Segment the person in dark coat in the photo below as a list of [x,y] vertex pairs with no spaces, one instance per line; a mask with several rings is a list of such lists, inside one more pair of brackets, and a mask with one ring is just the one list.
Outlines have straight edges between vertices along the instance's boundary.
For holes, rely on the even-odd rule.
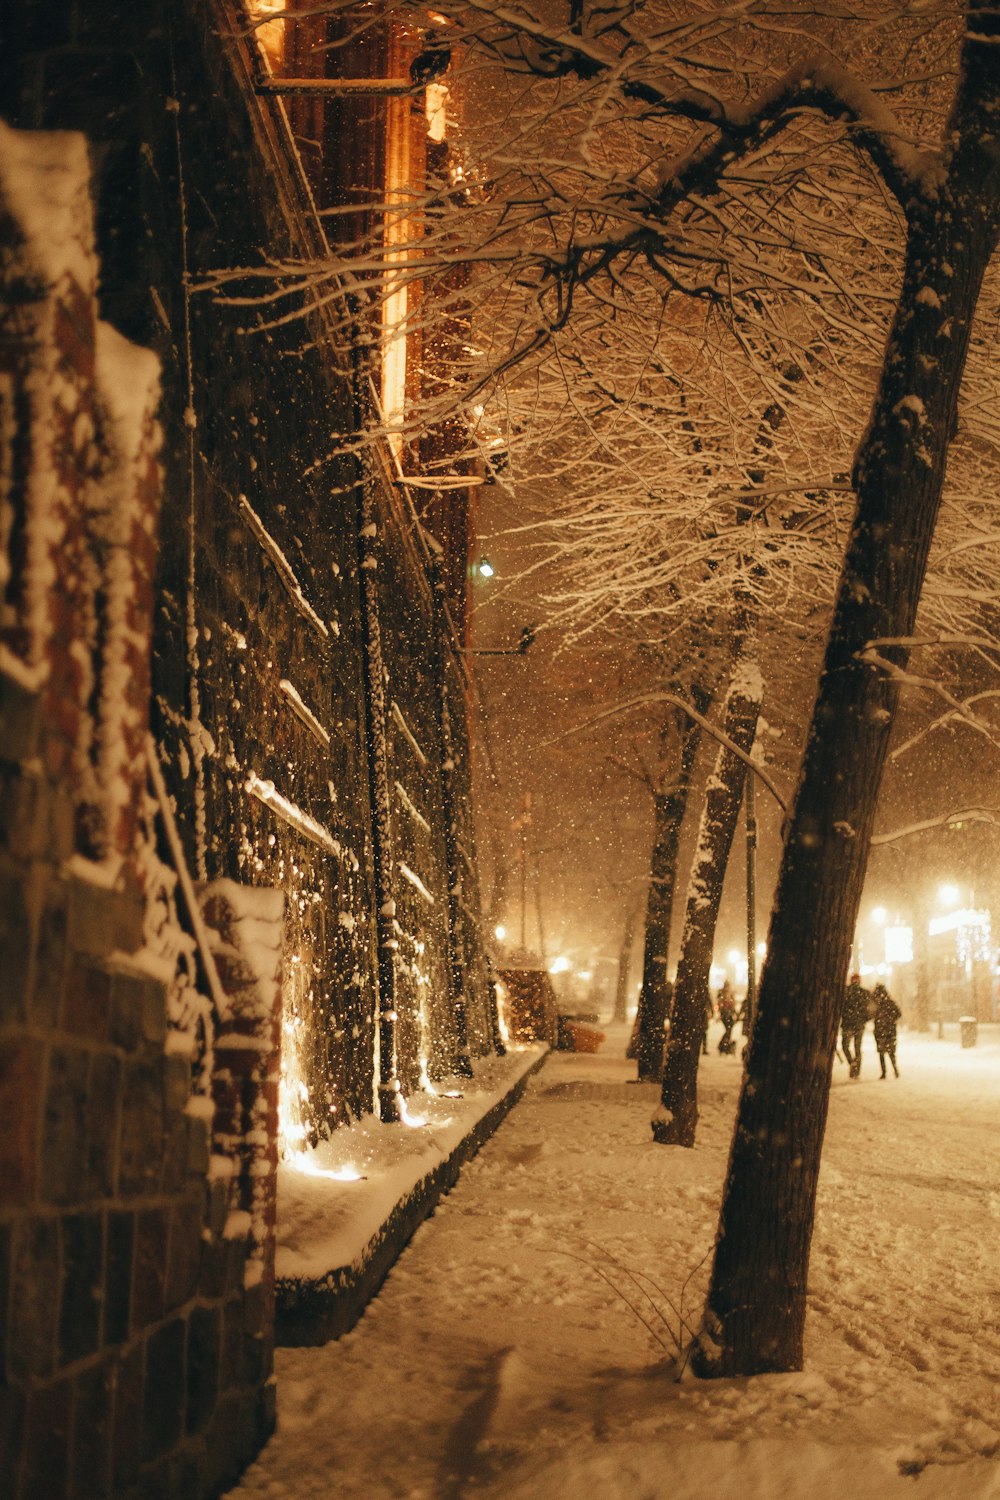
[[869,1015],[869,993],[861,984],[859,972],[851,975],[844,999],[842,1013],[842,1049],[849,1066],[850,1077],[857,1078],[860,1072],[862,1038]]
[[886,1078],[886,1056],[890,1059],[895,1077],[900,1077],[896,1059],[897,1022],[902,1012],[882,983],[877,983],[872,993],[874,1008],[874,1034],[879,1056],[882,1080]]
[[736,1002],[729,981],[725,980],[718,993],[717,1000],[717,1013],[725,1032],[720,1040],[718,1049],[721,1054],[730,1054],[735,1052],[735,1044],[732,1039],[732,1031],[736,1020],[737,1012]]

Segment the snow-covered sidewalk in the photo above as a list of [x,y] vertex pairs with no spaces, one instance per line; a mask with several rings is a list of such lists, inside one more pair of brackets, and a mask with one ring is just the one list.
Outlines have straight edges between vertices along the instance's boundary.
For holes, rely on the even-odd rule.
[[314,1150],[301,1153],[279,1167],[276,1260],[277,1338],[283,1345],[316,1346],[351,1329],[414,1231],[458,1178],[460,1172],[521,1096],[529,1073],[539,1066],[548,1049],[543,1043],[508,1050],[506,1056],[477,1058],[473,1078],[449,1078],[419,1094],[419,1106],[404,1109],[405,1126],[384,1126],[374,1117],[341,1129]]
[[[702,1383],[667,1371],[679,1320],[670,1305],[694,1316],[706,1282],[740,1070],[737,1060],[714,1054],[702,1060],[700,1139],[694,1152],[655,1147],[646,1123],[657,1091],[631,1083],[621,1035],[613,1033],[598,1056],[554,1055],[530,1082],[527,1094],[416,1237],[354,1332],[322,1349],[277,1352],[279,1431],[232,1496],[295,1500],[456,1500],[467,1495],[529,1500],[887,1500],[899,1496],[946,1500],[1000,1500],[1000,1036],[984,1027],[976,1050],[962,1050],[952,1029],[943,1041],[902,1033],[899,1081],[880,1081],[870,1032],[860,1081],[835,1071],[812,1264],[806,1371],[798,1375]],[[646,1278],[661,1318],[632,1277]]]
[[482,1119],[496,1109],[544,1053],[544,1047],[537,1044],[500,1057],[477,1060],[475,1080],[448,1079],[435,1095],[425,1095],[407,1118],[411,1128],[385,1128],[375,1119],[358,1122],[297,1159],[301,1165],[279,1167],[278,1279],[321,1279],[333,1269],[360,1264],[396,1206],[420,1190],[422,1184],[457,1152]]

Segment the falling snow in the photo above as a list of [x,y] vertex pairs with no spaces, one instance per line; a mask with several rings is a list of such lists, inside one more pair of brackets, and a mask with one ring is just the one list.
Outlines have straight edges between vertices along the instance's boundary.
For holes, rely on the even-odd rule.
[[904,1032],[900,1041],[901,1080],[880,1082],[870,1034],[859,1081],[835,1071],[812,1257],[805,1371],[797,1374],[708,1382],[678,1375],[679,1317],[692,1324],[704,1293],[740,1074],[738,1060],[713,1053],[702,1061],[700,1141],[693,1151],[651,1145],[647,1122],[656,1088],[632,1084],[618,1029],[599,1056],[554,1056],[530,1083],[528,1094],[416,1238],[353,1333],[323,1349],[278,1351],[279,1431],[231,1499],[443,1500],[468,1495],[519,1500],[635,1500],[893,1500],[985,1500],[1000,1493],[1000,1425],[995,1394],[1000,1368],[995,1242],[1000,1210],[1000,1161],[982,1147],[1000,1106],[1000,1030],[990,1027],[976,1050],[962,1050],[950,1026],[943,1040]]

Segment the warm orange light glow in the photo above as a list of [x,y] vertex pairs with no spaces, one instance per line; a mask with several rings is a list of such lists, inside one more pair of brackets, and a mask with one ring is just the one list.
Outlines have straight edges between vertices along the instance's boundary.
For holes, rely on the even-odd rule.
[[435,142],[443,142],[447,137],[447,122],[446,111],[449,92],[447,85],[433,82],[427,85],[425,91],[425,113],[428,137]]
[[364,1176],[353,1165],[347,1164],[337,1168],[323,1168],[316,1163],[313,1153],[304,1151],[296,1153],[288,1159],[287,1164],[297,1171],[303,1174],[341,1182],[352,1182],[364,1180]]
[[288,1163],[296,1162],[310,1147],[311,1128],[309,1091],[305,1081],[306,1071],[303,1052],[304,1028],[302,1014],[311,998],[312,965],[307,956],[295,952],[290,958],[283,996],[281,1062],[278,1102],[278,1154]]
[[388,440],[390,446],[397,456],[401,455],[403,439],[401,427],[404,419],[407,357],[405,327],[408,305],[407,287],[402,286],[388,295],[383,308],[383,335],[382,397],[384,421],[389,429]]
[[278,1107],[279,1153],[288,1161],[306,1151],[308,1131],[305,1121],[309,1095],[302,1077],[300,1053],[301,1021],[292,997],[286,996],[282,1025],[281,1070]]
[[[254,33],[256,39],[271,72],[278,75],[281,71],[284,57],[284,42],[285,20],[274,20],[258,26]],[[285,0],[252,0],[249,7],[251,19],[255,21],[268,14],[284,12],[285,8]]]
[[498,982],[496,986],[498,1031],[504,1044],[509,1047],[512,1042],[506,1021],[505,1011],[506,991],[503,985]]
[[[428,1058],[423,1055],[420,1059],[420,1086],[422,1090],[432,1096],[437,1096],[438,1092],[429,1077],[428,1066]],[[423,1012],[421,1012],[421,1020],[423,1020]]]
[[414,1114],[409,1111],[405,1098],[399,1094],[398,1103],[399,1117],[403,1124],[411,1128],[423,1128],[427,1122],[426,1117]]
[[[389,445],[398,459],[402,455],[407,369],[406,327],[409,308],[408,286],[401,280],[390,280],[382,309],[382,404],[384,421],[389,430]],[[410,103],[408,99],[393,98],[387,101],[386,156],[386,196],[385,239],[388,251],[386,259],[390,268],[406,259],[405,248],[394,252],[393,245],[404,246],[411,232],[407,189],[412,177],[410,153]]]

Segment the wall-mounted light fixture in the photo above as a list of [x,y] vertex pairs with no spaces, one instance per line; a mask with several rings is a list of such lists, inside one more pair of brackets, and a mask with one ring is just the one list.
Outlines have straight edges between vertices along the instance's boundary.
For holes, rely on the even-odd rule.
[[482,656],[517,655],[524,656],[534,643],[536,634],[536,626],[524,626],[517,645],[505,648],[459,648],[460,654]]

